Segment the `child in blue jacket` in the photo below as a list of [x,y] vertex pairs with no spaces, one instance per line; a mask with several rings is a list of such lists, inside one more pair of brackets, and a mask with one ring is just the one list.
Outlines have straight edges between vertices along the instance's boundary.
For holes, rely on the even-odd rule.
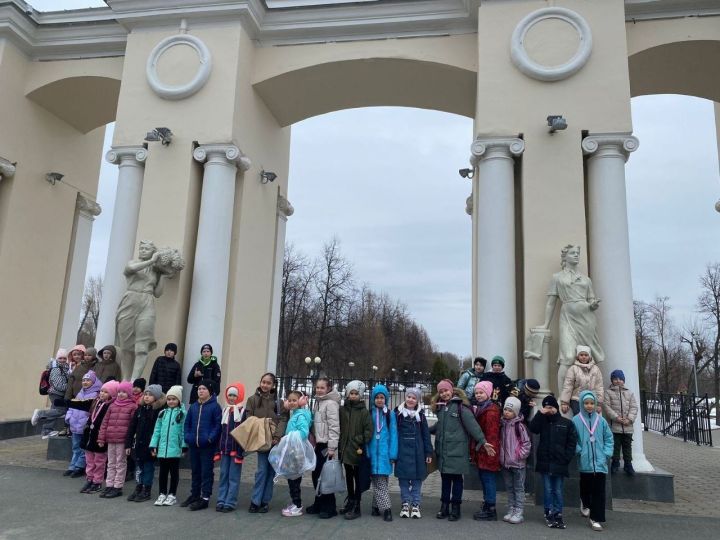
[[[289,413],[289,418],[285,432],[285,436],[293,432],[298,432],[303,441],[307,440],[309,436],[312,423],[312,413],[305,407],[307,404],[307,397],[301,392],[296,390],[290,392],[287,399],[284,403],[285,408]],[[286,517],[297,517],[303,515],[303,511],[301,497],[301,485],[302,477],[287,480],[292,503],[282,510],[282,515]]]
[[578,434],[577,451],[579,462],[581,502],[581,511],[582,515],[589,518],[591,528],[595,531],[602,531],[601,523],[605,521],[605,490],[606,476],[608,472],[607,460],[613,456],[614,440],[612,432],[606,420],[596,411],[597,397],[592,391],[586,390],[579,394],[581,411],[572,419]]
[[184,428],[185,441],[189,448],[191,467],[191,495],[180,505],[194,511],[208,508],[214,480],[213,465],[221,427],[222,409],[218,403],[214,394],[214,381],[206,379],[197,384],[198,400],[191,405],[186,416]]
[[423,411],[422,397],[423,393],[419,388],[407,388],[405,401],[395,409],[398,437],[398,453],[395,465],[395,475],[399,480],[402,506],[400,513],[400,518],[422,518],[420,509],[422,484],[427,475],[427,464],[431,462],[433,451],[431,439],[427,420]]
[[389,393],[386,387],[380,383],[373,388],[371,398],[374,404],[371,408],[371,418],[373,425],[373,435],[368,445],[368,454],[371,464],[371,475],[373,490],[373,496],[372,515],[379,515],[382,510],[384,520],[388,522],[392,520],[391,504],[389,496],[388,479],[398,455],[398,445],[397,424],[395,415],[390,412],[387,406],[389,402]]

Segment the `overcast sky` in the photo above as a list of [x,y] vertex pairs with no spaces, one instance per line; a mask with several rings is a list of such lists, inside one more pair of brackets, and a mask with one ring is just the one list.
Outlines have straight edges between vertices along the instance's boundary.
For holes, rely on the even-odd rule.
[[[314,255],[333,234],[340,238],[343,252],[354,265],[356,278],[403,301],[439,349],[467,355],[471,346],[471,223],[463,208],[472,186],[457,175],[457,169],[466,166],[473,134],[471,119],[439,112],[399,108],[373,108],[342,111],[312,118],[293,126],[289,197],[297,212],[288,220],[287,239],[304,252]],[[649,96],[632,99],[634,133],[640,140],[640,148],[631,157],[626,170],[634,292],[636,299],[651,300],[657,295],[669,296],[679,325],[692,316],[698,290],[698,277],[709,261],[720,261],[720,216],[713,208],[720,195],[716,136],[712,102],[681,96]],[[116,167],[103,162],[98,197],[104,213],[94,223],[88,275],[104,272],[116,178]],[[39,9],[57,9],[105,4],[96,0],[35,0],[30,3]],[[109,146],[111,130],[107,132],[105,146]]]

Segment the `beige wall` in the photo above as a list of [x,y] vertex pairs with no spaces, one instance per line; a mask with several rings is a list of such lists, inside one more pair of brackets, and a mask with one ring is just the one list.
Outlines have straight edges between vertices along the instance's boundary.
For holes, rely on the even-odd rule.
[[[6,351],[7,363],[14,356],[21,357],[26,376],[5,378],[0,387],[0,421],[28,418],[33,409],[46,401],[37,392],[39,376],[47,360],[56,350],[68,261],[71,250],[77,191],[64,182],[53,186],[45,181],[45,173],[55,171],[64,174],[65,180],[94,197],[96,193],[104,128],[97,125],[87,134],[82,133],[44,108],[25,97],[28,81],[32,80],[37,66],[6,40],[0,40],[0,113],[3,127],[0,131],[0,155],[18,163],[15,178],[0,180],[0,330],[0,345]],[[110,98],[105,104],[106,108],[114,110],[115,105]]]

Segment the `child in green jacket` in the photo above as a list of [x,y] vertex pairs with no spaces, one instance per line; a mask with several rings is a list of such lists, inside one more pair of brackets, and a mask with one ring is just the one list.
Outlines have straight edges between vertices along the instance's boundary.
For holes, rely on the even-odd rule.
[[[182,399],[182,386],[177,385],[170,388],[166,394],[167,408],[160,412],[156,423],[150,445],[151,454],[158,459],[160,469],[159,474],[159,485],[160,493],[153,505],[157,506],[171,506],[176,504],[176,496],[179,479],[179,465],[182,454],[187,451],[187,446],[184,440],[184,425],[186,412]],[[170,478],[170,486],[168,490],[168,474]]]

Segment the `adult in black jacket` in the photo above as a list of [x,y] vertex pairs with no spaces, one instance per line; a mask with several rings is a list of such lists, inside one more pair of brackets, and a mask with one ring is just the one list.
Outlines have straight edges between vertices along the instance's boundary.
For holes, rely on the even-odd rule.
[[562,495],[564,478],[568,476],[568,466],[576,452],[577,433],[573,422],[561,416],[558,410],[559,406],[554,396],[548,394],[542,402],[542,409],[533,417],[529,427],[531,432],[540,435],[536,453],[536,461],[535,470],[543,476],[545,515],[548,526],[555,528],[565,528],[562,515],[563,505],[563,499]]
[[145,391],[140,405],[133,416],[126,436],[125,447],[129,455],[131,450],[137,467],[140,472],[135,492],[128,496],[128,500],[139,502],[149,500],[154,473],[154,458],[149,447],[154,432],[155,424],[160,412],[166,403],[165,398],[159,385],[148,385]]
[[213,347],[209,344],[204,344],[201,348],[201,358],[192,367],[187,377],[187,382],[193,385],[191,390],[189,403],[192,404],[198,400],[198,394],[197,392],[199,384],[204,380],[209,380],[213,382],[215,388],[222,388],[221,383],[221,370],[216,358],[213,354]]
[[182,368],[179,362],[175,358],[177,351],[177,345],[174,343],[168,343],[165,348],[163,356],[157,357],[153,366],[149,380],[150,385],[156,384],[161,386],[163,393],[166,393],[173,386],[182,385]]

